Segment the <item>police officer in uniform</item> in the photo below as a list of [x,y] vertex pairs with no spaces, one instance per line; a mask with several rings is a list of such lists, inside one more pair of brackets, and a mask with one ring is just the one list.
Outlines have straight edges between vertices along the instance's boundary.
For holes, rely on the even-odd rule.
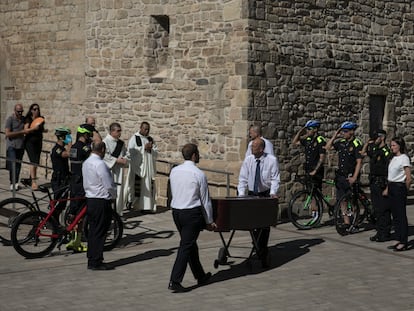
[[387,198],[382,194],[387,185],[388,164],[392,154],[389,147],[385,144],[386,134],[385,130],[379,129],[374,134],[372,138],[364,146],[362,153],[363,155],[367,154],[370,158],[370,176],[369,174],[371,199],[376,218],[376,227],[377,233],[373,236],[369,237],[371,241],[382,242],[389,240],[391,228],[391,211],[387,203]]
[[[82,124],[77,129],[77,137],[76,141],[72,146],[70,150],[70,154],[71,170],[72,174],[70,183],[71,193],[70,197],[74,198],[85,197],[85,192],[83,187],[82,166],[83,162],[88,158],[91,152],[91,145],[94,129],[93,125],[87,124]],[[72,240],[66,245],[66,249],[78,252],[87,251],[86,247],[81,242],[81,232],[82,226],[78,223],[78,228],[73,234]],[[71,221],[81,209],[85,201],[76,199],[77,200],[70,200],[69,221]]]
[[[55,136],[57,137],[57,141],[51,152],[51,158],[53,171],[51,181],[52,188],[54,195],[54,199],[67,199],[67,192],[65,193],[65,188],[69,183],[70,174],[69,167],[69,150],[71,146],[72,139],[70,134],[71,132],[69,128],[65,127],[60,127],[55,129]],[[66,205],[65,202],[58,202],[57,205],[59,211],[63,209]]]
[[[293,145],[300,145],[304,146],[305,150],[305,160],[304,167],[306,174],[312,176],[312,180],[316,183],[316,185],[320,190],[322,187],[322,180],[324,177],[324,162],[326,154],[326,150],[325,147],[326,143],[326,139],[322,136],[318,134],[318,130],[321,124],[318,120],[309,120],[302,129],[298,131],[294,138],[292,142]],[[310,224],[318,219],[318,212],[315,204],[312,204],[313,209],[312,212],[312,219]]]
[[[336,171],[336,187],[337,191],[336,195],[338,200],[356,183],[359,181],[359,175],[362,164],[362,159],[363,157],[361,153],[363,146],[362,142],[357,138],[355,137],[354,132],[358,126],[357,124],[351,121],[344,121],[341,125],[332,138],[327,142],[326,147],[327,151],[333,148],[338,152],[338,168]],[[350,226],[350,217],[346,215],[346,202],[344,202],[344,206],[341,207],[344,215],[344,223]],[[357,228],[352,228],[352,230],[357,230]]]

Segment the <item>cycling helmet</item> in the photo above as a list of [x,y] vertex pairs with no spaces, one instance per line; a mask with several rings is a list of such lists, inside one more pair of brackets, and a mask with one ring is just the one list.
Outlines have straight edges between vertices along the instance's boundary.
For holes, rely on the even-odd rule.
[[343,129],[353,130],[357,128],[358,126],[357,124],[351,121],[346,121],[342,123],[340,128]]
[[315,120],[310,120],[306,122],[305,127],[308,128],[319,128],[321,123],[319,121]]
[[95,129],[92,125],[88,124],[84,124],[80,125],[77,129],[77,133],[82,134],[92,134]]
[[71,134],[71,130],[67,127],[59,127],[55,129],[55,136],[60,137],[64,137],[68,134]]

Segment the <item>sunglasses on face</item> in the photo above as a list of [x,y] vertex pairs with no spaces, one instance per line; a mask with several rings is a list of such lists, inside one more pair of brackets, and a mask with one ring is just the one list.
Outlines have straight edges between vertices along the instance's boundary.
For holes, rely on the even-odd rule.
[[32,108],[32,111],[38,111],[40,109],[38,108]]

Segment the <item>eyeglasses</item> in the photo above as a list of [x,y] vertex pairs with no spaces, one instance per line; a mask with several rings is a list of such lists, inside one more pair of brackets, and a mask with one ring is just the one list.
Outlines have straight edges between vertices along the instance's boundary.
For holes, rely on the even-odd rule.
[[342,129],[341,132],[346,133],[350,132],[349,131],[348,129]]
[[313,130],[317,128],[313,127],[307,127],[306,129],[309,130]]
[[33,111],[38,111],[40,109],[38,108],[32,108]]

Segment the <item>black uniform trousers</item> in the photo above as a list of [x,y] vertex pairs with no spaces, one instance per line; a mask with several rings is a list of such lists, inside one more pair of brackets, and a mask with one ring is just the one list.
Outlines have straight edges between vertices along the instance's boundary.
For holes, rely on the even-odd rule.
[[87,253],[88,263],[88,267],[96,267],[100,265],[103,261],[103,250],[107,232],[110,226],[111,222],[112,210],[111,201],[106,199],[94,198],[87,198],[87,211],[88,233],[88,248]]
[[370,183],[370,190],[372,205],[374,210],[376,221],[376,226],[377,236],[380,238],[387,239],[390,237],[391,225],[391,211],[390,207],[388,203],[388,198],[382,195],[383,187],[380,186],[374,183]]
[[173,219],[181,238],[175,262],[171,274],[170,281],[176,283],[182,283],[188,262],[195,279],[199,280],[205,276],[205,273],[200,261],[197,241],[200,231],[204,229],[206,225],[202,211],[202,206],[189,209],[172,209],[172,213]]
[[[270,227],[263,227],[265,228],[255,229],[254,228],[253,233],[257,241],[258,247],[257,252],[257,256],[261,259],[265,260],[267,258],[268,252],[268,243],[270,235]],[[268,190],[263,192],[255,193],[253,191],[249,191],[248,194],[249,195],[257,196],[262,197],[270,197],[270,189]]]
[[401,243],[407,244],[408,240],[408,221],[406,212],[407,192],[407,188],[405,183],[389,182],[388,187],[389,204],[391,207],[391,209],[395,231],[395,239]]

